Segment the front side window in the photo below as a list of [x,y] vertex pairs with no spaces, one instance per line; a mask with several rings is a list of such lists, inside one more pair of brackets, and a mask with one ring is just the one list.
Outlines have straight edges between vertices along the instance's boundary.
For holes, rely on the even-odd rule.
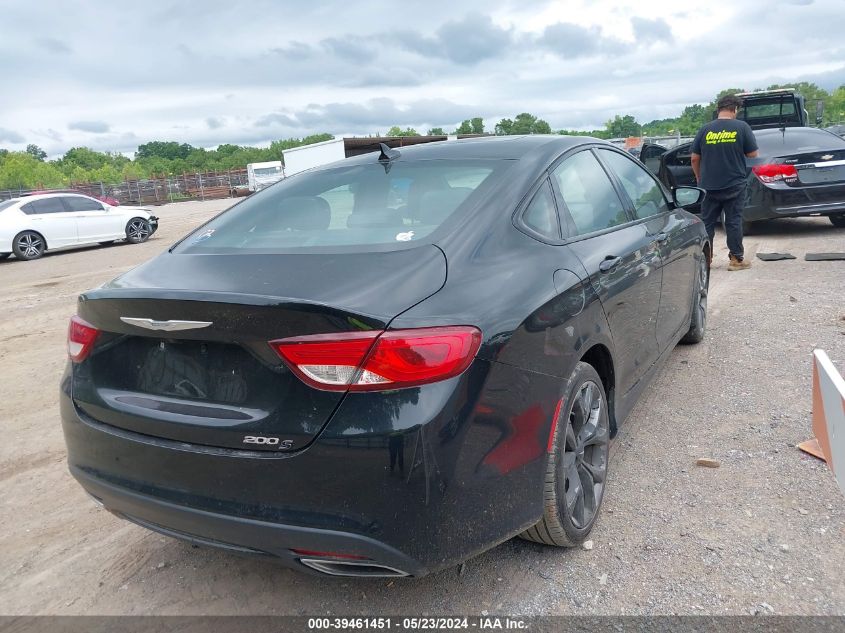
[[61,213],[66,212],[60,197],[52,197],[32,201],[22,206],[21,209],[28,215],[35,215],[57,213]]
[[177,247],[176,252],[198,253],[260,252],[265,253],[282,252],[305,247],[331,247],[398,244],[423,240],[453,214],[468,208],[468,199],[498,182],[494,175],[503,173],[512,161],[496,160],[432,160],[411,162],[398,161],[388,165],[368,164],[306,172],[284,180],[275,186],[257,193],[199,229]]
[[104,209],[103,205],[99,202],[93,199],[81,196],[66,196],[63,199],[69,211],[77,212],[84,211],[103,211]]
[[668,205],[660,186],[655,179],[648,174],[646,170],[633,161],[613,151],[601,149],[599,153],[619,179],[624,189],[634,206],[635,216],[639,219],[650,217],[668,210]]
[[602,230],[626,223],[629,219],[620,199],[606,173],[593,154],[589,151],[581,151],[560,164],[553,173],[565,205],[574,223],[577,234],[581,235]]

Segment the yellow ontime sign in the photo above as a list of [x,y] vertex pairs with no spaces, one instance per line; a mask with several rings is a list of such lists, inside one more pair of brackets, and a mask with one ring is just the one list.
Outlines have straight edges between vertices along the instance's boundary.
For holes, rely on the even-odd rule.
[[723,130],[719,132],[708,131],[705,137],[705,141],[707,144],[730,143],[736,143],[737,131]]

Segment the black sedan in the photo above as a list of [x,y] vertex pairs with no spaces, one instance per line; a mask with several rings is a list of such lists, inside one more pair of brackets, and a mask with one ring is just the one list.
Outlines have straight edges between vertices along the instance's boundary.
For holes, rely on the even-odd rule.
[[670,194],[633,158],[602,140],[535,136],[441,142],[360,156],[297,175],[245,199],[189,235],[167,252],[81,297],[67,337],[70,362],[61,384],[61,411],[71,473],[94,498],[115,514],[157,532],[239,553],[271,557],[291,566],[334,575],[421,575],[462,561],[516,535],[549,545],[572,546],[583,541],[596,521],[606,481],[609,441],[675,343],[701,341],[705,327],[710,248],[702,223],[680,206],[699,202],[701,190],[683,187]]
[[[845,227],[845,139],[827,130],[805,127],[754,130],[759,147],[759,158],[748,160],[749,170],[746,203],[743,213],[745,232],[752,230],[752,222],[774,218],[826,215],[834,226]],[[668,151],[660,145],[644,144],[640,158],[660,179],[667,187],[696,185],[691,165],[691,143],[686,143]]]

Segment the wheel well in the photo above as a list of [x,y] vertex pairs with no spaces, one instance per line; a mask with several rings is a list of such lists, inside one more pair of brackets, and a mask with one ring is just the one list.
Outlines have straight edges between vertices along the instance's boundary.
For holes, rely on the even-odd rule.
[[612,357],[608,348],[601,344],[596,344],[585,353],[580,360],[591,365],[599,375],[603,385],[608,401],[608,410],[610,425],[611,436],[615,435],[617,431],[617,424],[615,414],[615,375]]
[[712,250],[711,246],[709,242],[705,242],[703,247],[703,251],[709,263],[712,259]]

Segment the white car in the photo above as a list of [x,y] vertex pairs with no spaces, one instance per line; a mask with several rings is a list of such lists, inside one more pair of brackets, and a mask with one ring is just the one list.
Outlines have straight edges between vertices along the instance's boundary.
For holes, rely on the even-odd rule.
[[112,206],[85,195],[69,193],[31,195],[0,202],[0,259],[4,259],[13,253],[18,259],[27,260],[40,258],[45,251],[100,243],[104,244],[123,239],[132,243],[144,243],[158,228],[158,218],[147,208],[120,206]]

